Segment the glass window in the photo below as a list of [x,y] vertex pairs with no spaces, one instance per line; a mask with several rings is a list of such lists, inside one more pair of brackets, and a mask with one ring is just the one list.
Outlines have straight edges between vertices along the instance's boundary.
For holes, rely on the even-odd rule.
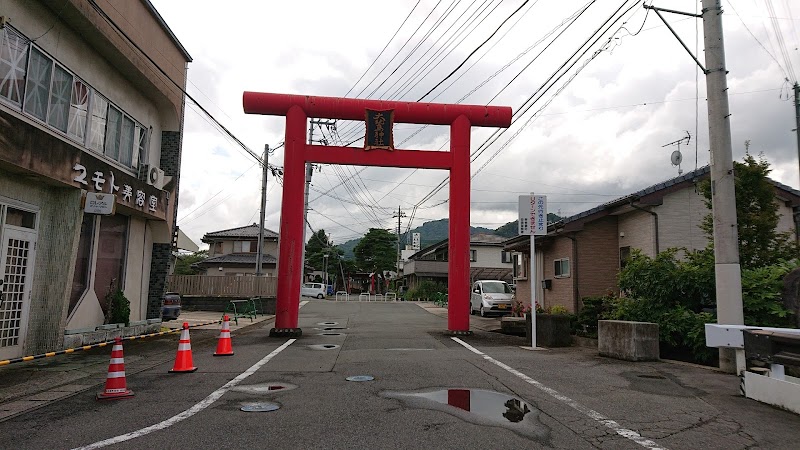
[[6,216],[5,223],[8,225],[24,228],[35,229],[36,225],[36,213],[31,212],[18,209],[9,206],[6,211]]
[[126,116],[123,116],[120,139],[120,149],[119,162],[130,168],[132,165],[132,159],[134,136],[135,129],[133,120]]
[[527,276],[527,271],[528,265],[524,263],[526,262],[523,254],[519,253],[515,253],[512,255],[513,279],[525,279]]
[[89,97],[90,88],[82,81],[76,78],[72,84],[71,101],[69,111],[68,135],[81,142],[85,140],[85,133],[87,121]]
[[501,251],[501,263],[510,263],[512,262],[511,257],[511,252]]
[[555,277],[570,277],[569,258],[564,258],[560,259],[554,261],[554,269]]
[[105,143],[104,148],[104,153],[111,158],[115,160],[119,160],[122,119],[122,114],[119,110],[112,106],[109,106],[106,127]]
[[242,247],[242,249],[241,251],[245,253],[250,253],[251,251],[251,246],[249,241],[246,241],[241,243]]
[[96,272],[94,276],[94,290],[105,315],[108,311],[107,295],[117,289],[122,289],[124,284],[122,279],[126,257],[128,222],[128,217],[119,215],[103,216],[100,221],[96,267]]
[[44,121],[46,117],[50,86],[52,74],[52,60],[35,48],[31,46],[31,51],[27,77],[24,105],[24,111],[41,120]]
[[73,80],[71,74],[61,67],[56,64],[53,74],[52,87],[50,93],[50,107],[48,117],[48,124],[57,129],[63,132],[67,132],[68,117],[71,100]]
[[482,282],[483,293],[499,293],[512,294],[513,292],[510,287],[506,283],[502,282]]
[[136,149],[134,149],[133,156],[132,167],[138,167],[139,163],[144,163],[148,160],[147,153],[148,129],[136,123],[135,132],[135,141],[137,145]]
[[108,111],[108,101],[103,97],[95,92],[92,94],[92,102],[91,109],[92,113],[91,120],[91,128],[89,146],[92,149],[98,152],[102,153],[104,148],[105,135],[106,131],[106,119]]
[[78,248],[72,285],[68,315],[71,314],[86,290],[88,286],[91,266],[91,250],[94,233],[94,220],[96,216],[88,214],[84,214]]
[[477,251],[475,250],[470,250],[470,261],[472,262],[476,262],[477,260]]
[[0,29],[0,96],[1,96],[18,105],[21,105],[28,57],[28,40],[8,26]]

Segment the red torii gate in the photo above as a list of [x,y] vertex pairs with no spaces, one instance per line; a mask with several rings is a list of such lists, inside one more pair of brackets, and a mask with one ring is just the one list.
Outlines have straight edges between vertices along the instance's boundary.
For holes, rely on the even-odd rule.
[[[469,277],[470,171],[470,126],[497,127],[510,127],[512,111],[509,107],[404,102],[250,92],[243,92],[244,113],[281,116],[286,116],[283,196],[280,227],[276,320],[269,336],[300,336],[302,331],[298,326],[299,303],[303,269],[303,219],[305,167],[306,162],[329,164],[438,169],[450,171],[448,291],[449,295],[448,318],[448,331],[453,334],[469,334]],[[306,143],[306,121],[308,117],[319,118],[364,121],[366,110],[394,110],[394,122],[419,124],[450,125],[450,152],[415,150],[371,151],[350,147],[311,145]]]

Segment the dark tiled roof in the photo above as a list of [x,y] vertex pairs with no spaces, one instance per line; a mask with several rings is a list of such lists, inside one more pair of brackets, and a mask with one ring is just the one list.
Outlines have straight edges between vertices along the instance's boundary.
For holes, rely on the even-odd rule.
[[[202,242],[209,243],[210,240],[216,240],[230,238],[252,238],[257,239],[259,226],[254,223],[254,224],[241,227],[218,231],[207,233],[201,238]],[[264,231],[264,237],[269,239],[270,238],[278,238],[278,233],[265,228]]]
[[[207,265],[211,266],[223,264],[250,264],[255,265],[257,255],[254,253],[232,253],[208,258],[197,263],[199,265]],[[275,257],[269,254],[264,254],[262,260],[262,264],[275,264],[277,261]]]
[[[628,195],[619,198],[574,215],[562,219],[554,223],[548,224],[548,231],[552,231],[574,221],[594,214],[604,210],[629,203],[643,196],[657,192],[678,184],[689,182],[706,177],[710,175],[710,166],[706,165],[695,170],[671,179],[650,186]],[[768,181],[776,187],[795,196],[800,200],[800,191],[771,179],[767,178]],[[524,235],[511,238],[504,241],[505,247],[523,242],[528,242],[530,236]]]

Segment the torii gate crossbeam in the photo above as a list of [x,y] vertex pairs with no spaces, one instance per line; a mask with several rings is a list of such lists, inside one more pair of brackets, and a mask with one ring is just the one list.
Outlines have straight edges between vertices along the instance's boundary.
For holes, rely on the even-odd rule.
[[[470,175],[470,126],[497,127],[510,127],[512,112],[510,107],[403,102],[248,92],[243,92],[244,113],[282,116],[286,117],[283,196],[280,226],[276,320],[270,336],[298,336],[303,332],[298,326],[300,292],[303,270],[303,202],[305,167],[306,162],[333,164],[450,170],[448,289],[449,296],[448,317],[448,332],[455,334],[469,334],[469,300],[470,294],[469,271]],[[450,125],[450,152],[417,150],[371,151],[348,147],[310,145],[306,143],[306,122],[309,117],[318,118],[364,121],[366,109],[377,110],[393,110],[395,123]]]

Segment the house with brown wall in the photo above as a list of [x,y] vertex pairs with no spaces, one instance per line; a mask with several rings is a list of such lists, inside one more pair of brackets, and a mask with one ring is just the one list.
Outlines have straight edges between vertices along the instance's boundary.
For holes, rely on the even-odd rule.
[[[548,225],[548,235],[535,237],[536,298],[538,303],[545,308],[561,305],[571,312],[580,311],[582,298],[603,295],[609,292],[618,292],[617,277],[631,251],[637,249],[651,257],[668,248],[685,248],[689,250],[698,250],[706,247],[708,239],[699,227],[703,219],[709,212],[697,184],[710,176],[710,169],[706,166]],[[514,281],[517,286],[517,298],[528,304],[531,300],[530,267],[530,236],[519,236],[505,241],[504,250],[514,253]],[[797,227],[795,222],[800,206],[800,191],[771,180],[775,190],[775,200],[779,207],[778,232],[792,231],[796,234]]]

